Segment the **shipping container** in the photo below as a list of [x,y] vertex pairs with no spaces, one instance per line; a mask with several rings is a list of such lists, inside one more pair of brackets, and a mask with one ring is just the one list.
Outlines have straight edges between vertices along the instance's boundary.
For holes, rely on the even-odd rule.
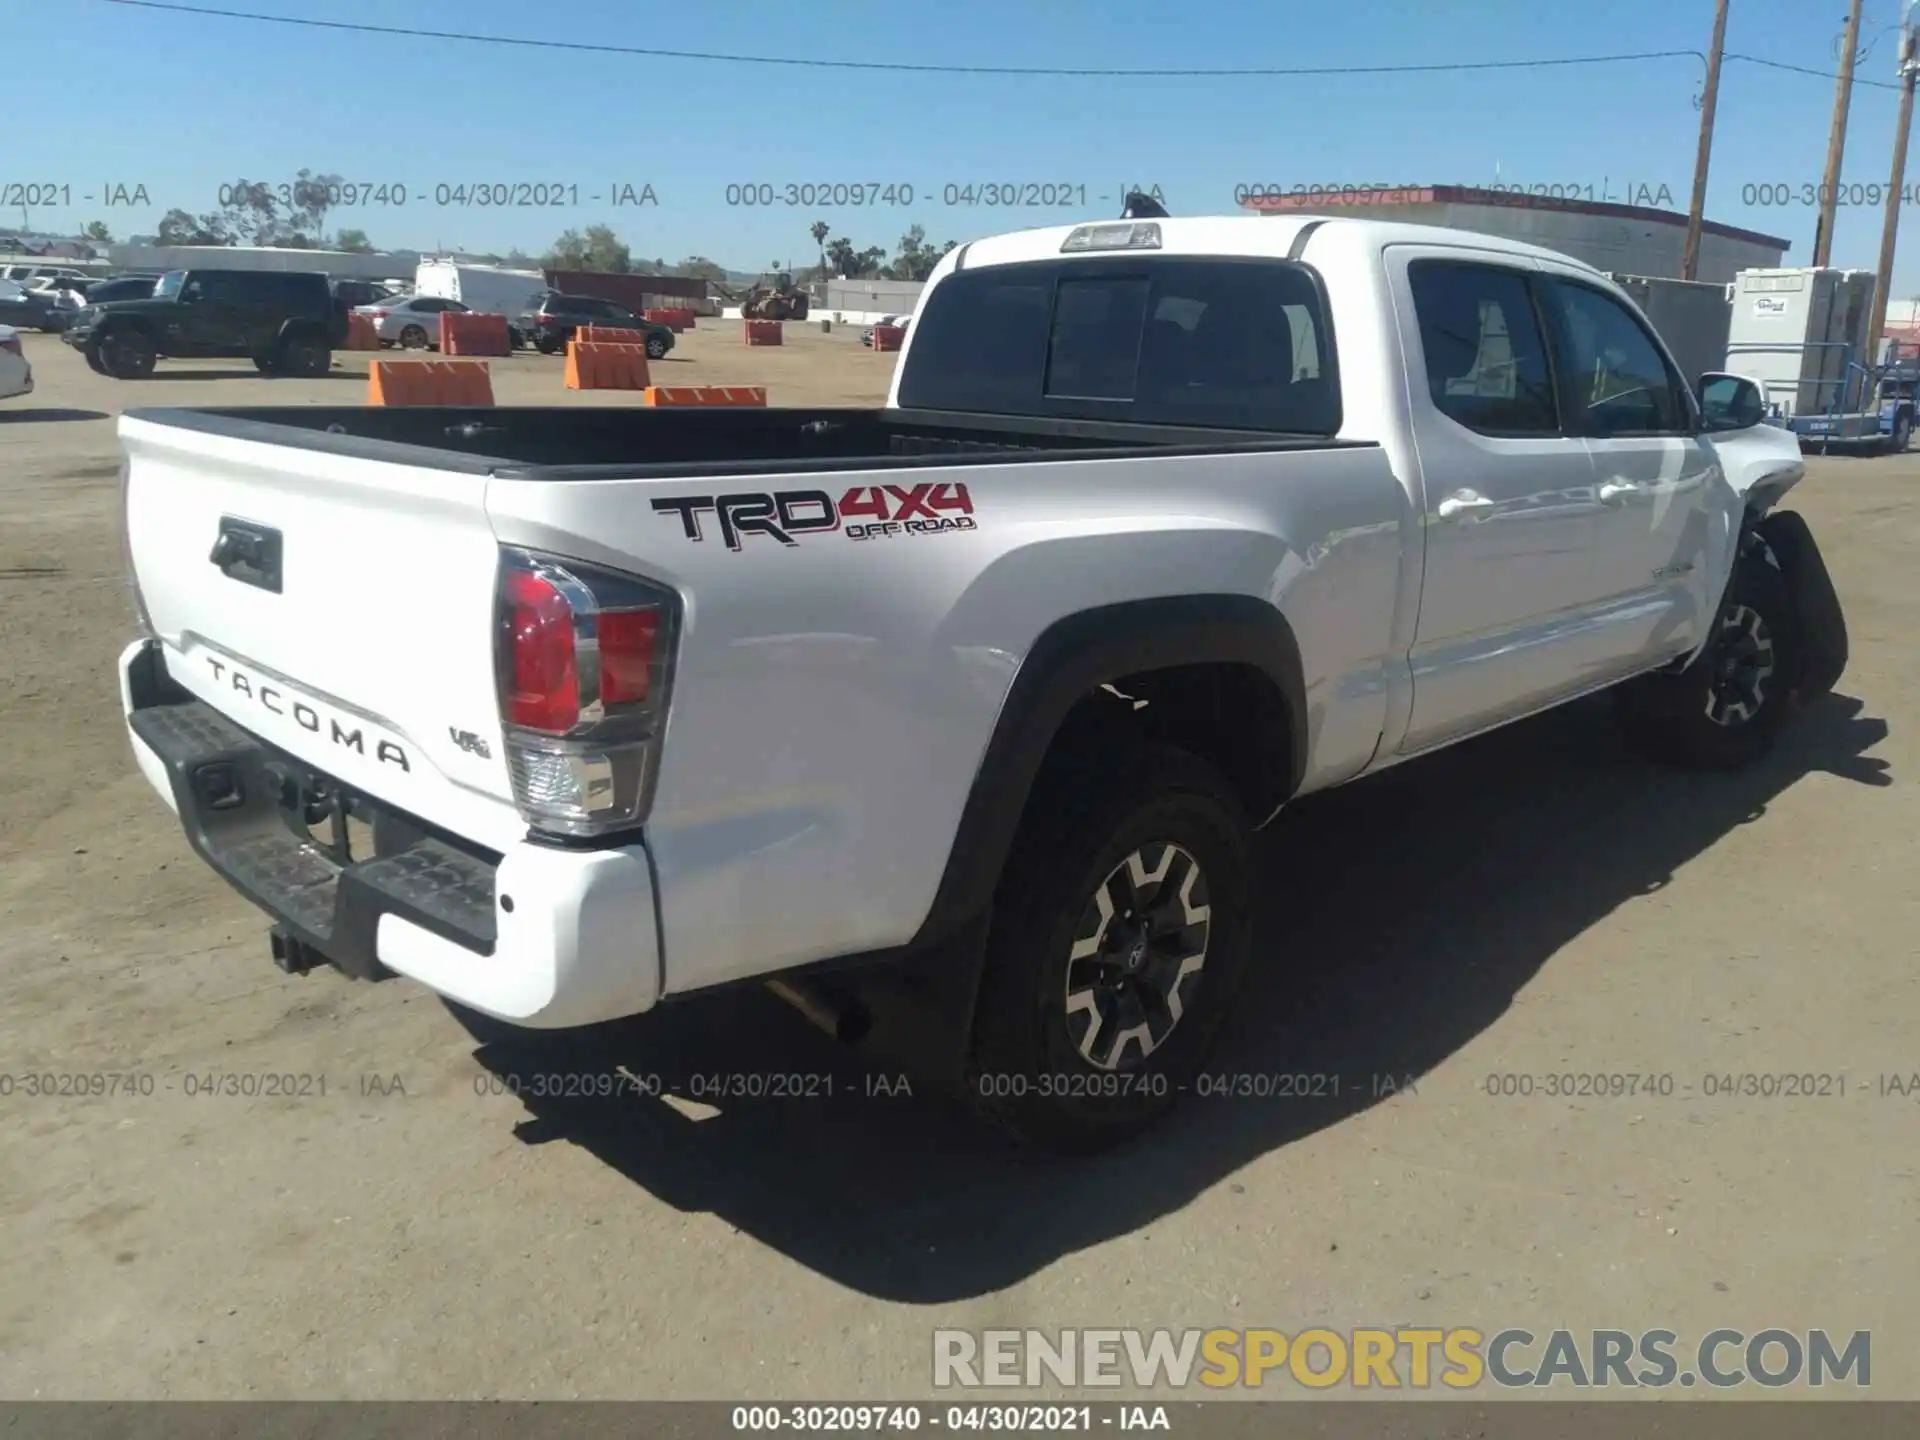
[[638,313],[650,308],[689,307],[706,314],[718,313],[704,304],[708,298],[708,284],[703,278],[691,277],[566,270],[546,270],[545,275],[548,286],[563,294],[589,296],[611,301]]
[[1732,309],[1728,285],[1616,273],[1609,276],[1635,301],[1672,353],[1688,384],[1697,388],[1701,374],[1725,369]]

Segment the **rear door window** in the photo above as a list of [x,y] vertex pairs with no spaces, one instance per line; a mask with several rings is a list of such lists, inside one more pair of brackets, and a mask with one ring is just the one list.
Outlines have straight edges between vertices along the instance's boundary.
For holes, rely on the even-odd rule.
[[1547,345],[1538,320],[1527,273],[1473,261],[1418,259],[1408,267],[1431,401],[1437,411],[1470,430],[1496,437],[1548,436],[1562,433]]
[[1291,261],[1127,257],[1034,262],[958,273],[937,285],[920,317],[900,388],[903,407],[1332,435],[1340,428],[1339,391],[1324,300],[1314,272]]

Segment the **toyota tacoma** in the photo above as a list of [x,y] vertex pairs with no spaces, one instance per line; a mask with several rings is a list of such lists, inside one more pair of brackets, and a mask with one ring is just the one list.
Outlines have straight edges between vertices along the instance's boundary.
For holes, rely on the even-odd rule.
[[1798,703],[1831,687],[1846,663],[1846,626],[1812,536],[1779,502],[1804,473],[1796,437],[1763,422],[1757,386],[1731,373],[1684,378],[1642,313],[1598,271],[1554,252],[1476,234],[1363,220],[1188,217],[1065,225],[976,240],[940,260],[881,407],[740,409],[301,407],[130,410],[120,422],[129,562],[145,632],[121,656],[122,695],[134,756],[202,859],[272,917],[271,947],[282,968],[410,978],[470,1011],[527,1028],[579,1027],[739,983],[765,984],[850,1042],[913,1034],[919,1060],[1016,1137],[1065,1149],[1107,1145],[1155,1120],[1197,1072],[1249,968],[1255,833],[1290,803],[1606,688],[1633,743],[1676,763],[1730,768],[1759,758]]

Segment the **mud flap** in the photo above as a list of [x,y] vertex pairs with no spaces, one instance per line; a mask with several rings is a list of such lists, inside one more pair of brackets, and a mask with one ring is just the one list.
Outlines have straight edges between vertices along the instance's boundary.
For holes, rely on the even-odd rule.
[[863,1037],[852,1047],[865,1063],[876,1068],[894,1067],[912,1074],[916,1083],[953,1098],[963,1097],[990,916],[984,914],[961,925],[952,935],[920,952],[879,964],[823,972],[820,978],[856,1001],[869,1019]]
[[1800,664],[1794,692],[1795,703],[1803,704],[1830,692],[1843,674],[1849,659],[1848,635],[1843,610],[1820,552],[1805,520],[1797,512],[1776,511],[1754,527],[1776,558],[1791,593],[1800,623]]

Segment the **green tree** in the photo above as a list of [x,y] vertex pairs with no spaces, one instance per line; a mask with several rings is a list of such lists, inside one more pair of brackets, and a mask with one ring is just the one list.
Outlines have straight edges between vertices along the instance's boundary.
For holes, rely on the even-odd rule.
[[817,247],[820,262],[818,275],[823,279],[827,277],[827,269],[826,244],[831,232],[828,222],[821,220],[813,223],[808,230]]
[[588,268],[587,261],[588,247],[586,239],[578,230],[570,228],[560,235],[544,259],[544,268],[560,270],[583,270]]
[[[280,241],[283,221],[272,187],[265,182],[249,182],[243,178],[223,188],[228,198],[218,214],[220,224],[216,227],[231,237],[227,242],[249,245],[270,245]],[[211,217],[202,216],[203,222]]]
[[923,227],[915,223],[900,240],[897,257],[887,271],[891,279],[923,281],[929,277],[942,256],[956,247],[956,242],[950,240],[937,249],[926,243]]
[[355,228],[345,228],[338,231],[334,239],[335,248],[344,251],[356,253],[370,253],[375,249],[365,231]]
[[676,267],[683,276],[724,282],[727,274],[725,268],[704,256],[694,255],[686,258]]
[[856,250],[850,240],[845,237],[837,237],[825,246],[825,256],[834,269],[834,273],[850,279],[877,278],[883,274],[888,254],[883,247],[870,246],[863,250]]
[[603,224],[588,226],[584,236],[586,248],[586,269],[615,273],[628,273],[632,266],[630,247],[620,241],[612,228]]
[[325,240],[325,224],[327,215],[341,191],[343,180],[339,174],[316,174],[303,166],[290,188],[291,202],[284,216],[276,217],[275,231],[295,236],[310,236],[316,245]]
[[82,238],[94,243],[111,243],[113,238],[109,229],[103,221],[95,219],[87,224],[82,233]]
[[197,217],[182,209],[172,208],[163,217],[156,230],[157,243],[164,246],[189,246],[230,245],[234,243],[232,235],[227,231],[223,217],[216,211]]

